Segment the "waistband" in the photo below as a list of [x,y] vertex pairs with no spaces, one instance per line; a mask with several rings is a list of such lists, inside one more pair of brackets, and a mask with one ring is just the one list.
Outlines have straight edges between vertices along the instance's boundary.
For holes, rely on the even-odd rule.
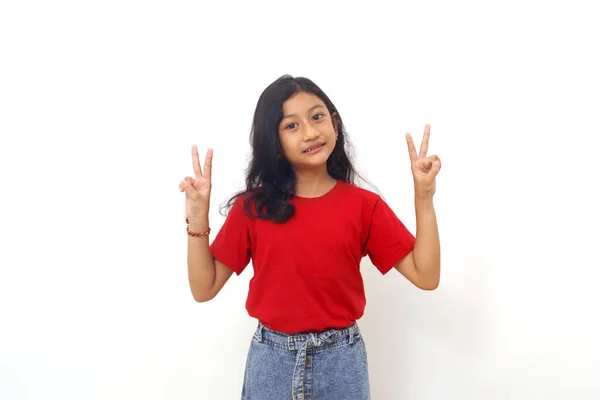
[[312,333],[290,334],[271,330],[263,325],[260,321],[253,337],[260,342],[267,342],[277,347],[292,351],[304,350],[308,348],[315,348],[344,342],[351,344],[359,338],[361,334],[357,323],[342,329],[332,329],[318,333]]

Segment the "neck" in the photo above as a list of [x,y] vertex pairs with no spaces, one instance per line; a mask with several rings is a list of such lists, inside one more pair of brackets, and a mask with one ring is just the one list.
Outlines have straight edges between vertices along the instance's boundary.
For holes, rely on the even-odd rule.
[[295,171],[296,177],[296,194],[301,197],[318,197],[326,193],[334,187],[337,180],[330,176],[326,169],[308,171],[298,170]]

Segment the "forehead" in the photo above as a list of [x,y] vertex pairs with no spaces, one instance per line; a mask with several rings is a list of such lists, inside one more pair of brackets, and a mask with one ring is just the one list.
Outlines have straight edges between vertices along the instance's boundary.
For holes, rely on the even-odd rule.
[[300,92],[291,97],[283,103],[282,110],[284,115],[293,114],[301,114],[305,113],[312,108],[317,105],[322,105],[324,108],[325,106],[324,102],[316,95],[310,93]]

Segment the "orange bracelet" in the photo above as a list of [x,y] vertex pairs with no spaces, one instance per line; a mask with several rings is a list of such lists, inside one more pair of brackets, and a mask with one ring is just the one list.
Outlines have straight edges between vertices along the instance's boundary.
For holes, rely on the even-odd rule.
[[189,220],[187,216],[186,215],[185,220],[187,225],[186,230],[186,231],[189,236],[201,238],[203,237],[207,237],[210,233],[210,228],[205,232],[193,232],[189,230]]

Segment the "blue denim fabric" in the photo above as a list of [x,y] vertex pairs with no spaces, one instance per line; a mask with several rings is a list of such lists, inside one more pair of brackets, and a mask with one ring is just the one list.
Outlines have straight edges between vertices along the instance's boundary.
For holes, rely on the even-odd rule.
[[370,400],[370,391],[366,350],[357,324],[341,330],[329,330],[325,332],[292,335],[270,330],[259,323],[252,339],[247,359],[242,395],[243,400]]

